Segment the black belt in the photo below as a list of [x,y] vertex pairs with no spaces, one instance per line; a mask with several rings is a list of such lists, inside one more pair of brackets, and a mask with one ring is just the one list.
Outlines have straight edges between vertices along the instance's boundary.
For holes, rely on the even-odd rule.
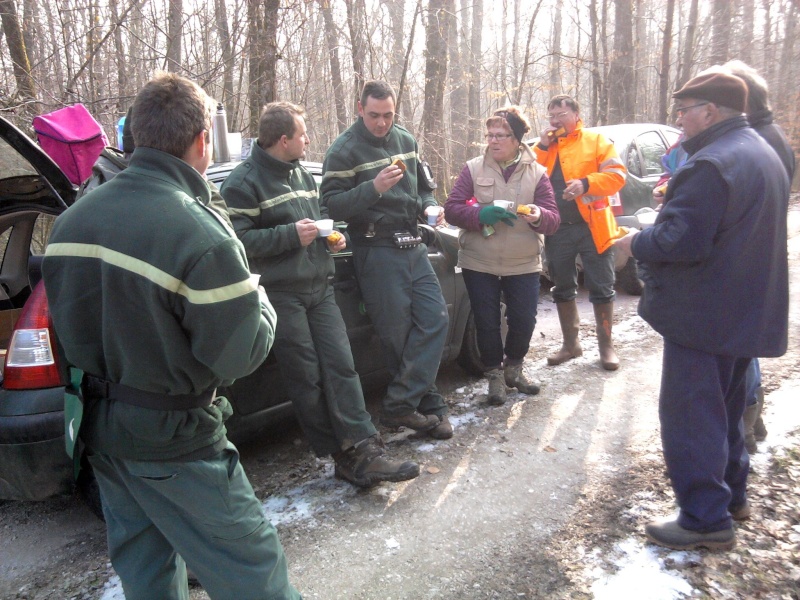
[[216,396],[216,388],[198,395],[190,394],[172,395],[141,390],[86,374],[83,384],[85,394],[88,399],[112,399],[143,408],[158,410],[186,410],[205,407],[210,405]]

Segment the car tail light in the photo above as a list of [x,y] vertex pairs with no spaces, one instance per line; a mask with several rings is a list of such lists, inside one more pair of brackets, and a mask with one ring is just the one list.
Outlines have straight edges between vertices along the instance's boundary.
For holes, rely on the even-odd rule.
[[58,357],[54,345],[55,335],[51,319],[43,282],[39,281],[21,312],[10,341],[5,361],[3,387],[7,389],[36,389],[63,385]]
[[623,208],[620,196],[618,192],[613,194],[608,197],[610,206],[612,210],[612,214],[616,216],[623,215]]

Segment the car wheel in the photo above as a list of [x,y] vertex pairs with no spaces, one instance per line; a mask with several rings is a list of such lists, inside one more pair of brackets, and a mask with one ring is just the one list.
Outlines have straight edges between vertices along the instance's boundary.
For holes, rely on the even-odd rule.
[[460,352],[456,363],[469,374],[478,377],[482,377],[485,370],[480,358],[477,342],[477,333],[474,318],[474,313],[470,311],[466,324]]
[[616,275],[618,285],[628,294],[636,296],[640,296],[643,291],[643,286],[641,281],[638,277],[638,273],[635,259],[630,257],[623,268]]
[[[477,340],[477,332],[474,320],[474,312],[470,310],[459,355],[456,362],[462,368],[469,374],[478,377],[483,377],[486,369],[481,360]],[[506,318],[506,307],[505,303],[501,301],[501,338],[504,345],[508,328]]]
[[104,516],[102,508],[102,503],[98,483],[94,475],[91,467],[85,457],[82,460],[82,467],[76,483],[79,496],[93,513],[100,519],[104,521]]

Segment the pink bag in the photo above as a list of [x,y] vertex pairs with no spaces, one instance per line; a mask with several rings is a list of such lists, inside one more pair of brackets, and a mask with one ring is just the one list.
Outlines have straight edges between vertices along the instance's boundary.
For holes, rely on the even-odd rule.
[[76,104],[33,118],[33,126],[41,146],[61,169],[73,184],[79,185],[92,174],[92,167],[103,149],[109,142],[100,125],[82,104]]

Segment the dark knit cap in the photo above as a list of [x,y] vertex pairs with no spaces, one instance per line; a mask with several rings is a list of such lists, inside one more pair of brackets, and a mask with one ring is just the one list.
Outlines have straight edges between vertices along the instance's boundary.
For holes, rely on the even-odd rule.
[[123,126],[123,152],[127,154],[132,153],[135,148],[135,144],[132,132],[132,108],[129,108],[127,112]]
[[716,72],[698,75],[690,80],[679,90],[672,95],[674,99],[689,98],[694,98],[708,101],[719,106],[723,106],[746,113],[748,91],[745,82],[738,77],[729,74]]

